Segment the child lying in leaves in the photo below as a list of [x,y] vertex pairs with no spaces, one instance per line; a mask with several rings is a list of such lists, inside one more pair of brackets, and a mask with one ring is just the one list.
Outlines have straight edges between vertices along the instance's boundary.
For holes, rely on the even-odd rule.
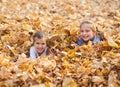
[[96,29],[92,23],[92,22],[87,21],[83,21],[80,26],[80,38],[77,42],[78,45],[80,46],[84,44],[88,44],[89,41],[92,41],[92,43],[98,43],[99,45],[100,41],[100,37],[99,39],[96,34]]
[[44,56],[49,55],[49,50],[47,46],[47,42],[46,44],[47,40],[47,39],[44,33],[42,32],[36,32],[33,37],[33,46],[30,47],[30,57],[32,60],[38,57],[39,56]]

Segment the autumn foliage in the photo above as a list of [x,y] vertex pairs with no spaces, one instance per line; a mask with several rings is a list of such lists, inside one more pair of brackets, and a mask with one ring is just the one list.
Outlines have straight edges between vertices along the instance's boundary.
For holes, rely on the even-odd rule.
[[[0,0],[0,87],[120,87],[120,0]],[[31,36],[37,31],[43,31],[47,33],[49,48],[50,46],[51,55],[44,58],[40,57],[33,61],[30,60],[29,55],[29,48],[32,44]],[[80,23],[85,20],[91,20],[95,25],[98,31],[98,35],[101,36],[102,41],[99,45],[95,43],[94,46],[90,43],[87,44],[89,45],[77,46],[76,43],[79,37],[79,27]]]

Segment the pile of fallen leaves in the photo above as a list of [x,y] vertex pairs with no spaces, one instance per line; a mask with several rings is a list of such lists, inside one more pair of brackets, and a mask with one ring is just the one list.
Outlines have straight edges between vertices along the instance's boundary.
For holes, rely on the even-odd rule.
[[[120,87],[120,8],[120,1],[118,0],[59,0],[7,0],[0,0],[0,59],[0,87],[19,87],[17,86],[24,87]],[[45,31],[49,37],[48,41],[51,53],[51,55],[44,58],[40,57],[35,60],[31,61],[29,57],[29,48],[32,44],[31,36],[37,31]],[[95,42],[94,47],[90,41],[88,45],[81,46],[77,46],[76,43],[79,37],[79,28],[80,22],[85,20],[90,20],[94,22],[98,31],[98,35],[102,35],[101,38],[103,41],[98,46]]]

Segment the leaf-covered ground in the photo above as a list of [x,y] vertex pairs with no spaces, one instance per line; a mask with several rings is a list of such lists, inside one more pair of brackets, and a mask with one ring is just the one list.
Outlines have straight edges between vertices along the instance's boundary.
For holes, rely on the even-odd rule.
[[[120,0],[0,0],[0,87],[120,87]],[[76,41],[78,40],[79,36],[79,24],[84,20],[90,20],[94,22],[99,32],[97,33],[103,35],[103,40],[100,45],[96,44],[93,47],[90,42],[88,45],[80,47],[76,45]],[[37,31],[45,31],[48,35],[49,40],[48,41],[50,49],[52,54],[45,58],[38,58],[33,61],[29,60],[29,48],[32,43],[31,36]]]

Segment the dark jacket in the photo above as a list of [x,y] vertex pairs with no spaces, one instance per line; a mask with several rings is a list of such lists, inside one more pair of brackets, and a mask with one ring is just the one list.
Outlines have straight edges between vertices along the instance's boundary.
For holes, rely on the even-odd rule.
[[[91,41],[93,42],[91,43],[95,43],[95,42],[99,44],[100,42],[100,38],[99,38],[95,36]],[[79,46],[80,46],[86,43],[86,41],[85,41],[81,38],[80,38],[77,43]]]

